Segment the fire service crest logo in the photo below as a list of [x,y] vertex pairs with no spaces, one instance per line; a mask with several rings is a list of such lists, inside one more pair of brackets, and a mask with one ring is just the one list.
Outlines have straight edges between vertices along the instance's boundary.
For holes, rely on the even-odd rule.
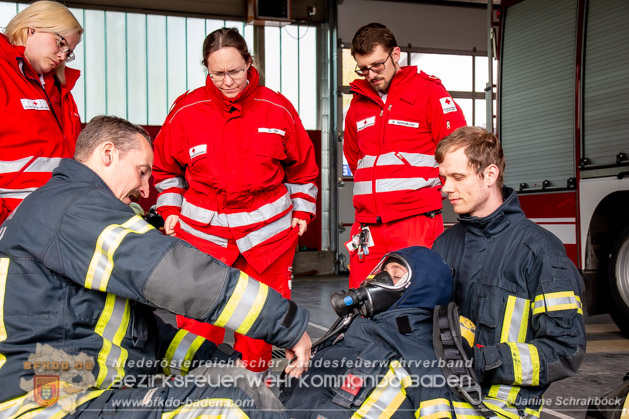
[[56,375],[34,375],[34,393],[35,401],[40,405],[46,407],[56,403],[59,397],[59,377]]

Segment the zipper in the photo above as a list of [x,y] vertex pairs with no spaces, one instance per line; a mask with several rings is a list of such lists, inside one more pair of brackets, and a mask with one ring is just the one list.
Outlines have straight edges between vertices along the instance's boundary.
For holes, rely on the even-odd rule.
[[[40,80],[38,79],[33,79],[27,76],[24,71],[23,67],[21,68],[23,76],[28,80],[33,81],[37,83],[37,84],[42,90],[47,101],[49,108],[50,111],[53,115],[61,131],[64,141],[66,138],[63,129],[59,120],[55,112],[50,99],[45,89],[42,85]],[[23,59],[22,61],[22,66],[24,65]],[[21,58],[17,58],[17,60],[21,60]]]

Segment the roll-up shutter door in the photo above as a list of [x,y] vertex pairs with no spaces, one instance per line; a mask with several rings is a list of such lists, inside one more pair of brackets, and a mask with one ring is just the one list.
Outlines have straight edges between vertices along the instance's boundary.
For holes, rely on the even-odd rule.
[[[587,9],[587,14],[584,71],[583,110],[583,125],[584,147],[582,155],[590,160],[589,165],[615,164],[617,155],[622,152],[629,156],[629,0],[590,0]],[[583,176],[587,178],[588,172],[584,171]]]
[[568,178],[574,177],[574,130],[575,62],[577,12],[577,0],[524,0],[506,10],[501,62],[500,119],[500,137],[505,150],[506,163],[505,184],[518,189],[521,183],[526,183],[529,190],[541,189],[543,181],[550,181],[549,187],[566,187]]

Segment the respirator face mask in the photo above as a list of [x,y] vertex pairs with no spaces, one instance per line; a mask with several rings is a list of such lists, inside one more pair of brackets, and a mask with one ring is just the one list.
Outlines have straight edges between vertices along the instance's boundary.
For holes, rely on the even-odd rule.
[[333,293],[330,298],[332,307],[339,316],[345,316],[355,311],[364,317],[371,317],[388,309],[401,297],[409,286],[412,273],[409,265],[403,257],[393,252],[385,256],[358,288],[347,291],[338,291]]

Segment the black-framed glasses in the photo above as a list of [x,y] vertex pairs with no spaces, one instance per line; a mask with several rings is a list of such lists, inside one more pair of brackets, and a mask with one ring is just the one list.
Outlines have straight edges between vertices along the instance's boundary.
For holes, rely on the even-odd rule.
[[65,61],[69,63],[75,59],[75,56],[72,49],[69,48],[69,44],[65,38],[61,35],[55,32],[54,34],[58,37],[57,42],[57,47],[59,52],[62,53],[66,54],[66,56]]
[[391,57],[393,50],[391,50],[388,55],[386,59],[384,61],[376,63],[369,67],[360,67],[356,66],[355,71],[359,76],[366,76],[370,73],[368,72],[371,71],[377,74],[378,74],[385,70],[385,64],[387,60]]
[[227,72],[218,72],[212,73],[210,72],[208,73],[211,79],[218,82],[223,81],[228,74],[229,76],[232,80],[240,79],[239,78],[243,77],[245,72],[247,68],[246,64],[242,69],[234,70]]

